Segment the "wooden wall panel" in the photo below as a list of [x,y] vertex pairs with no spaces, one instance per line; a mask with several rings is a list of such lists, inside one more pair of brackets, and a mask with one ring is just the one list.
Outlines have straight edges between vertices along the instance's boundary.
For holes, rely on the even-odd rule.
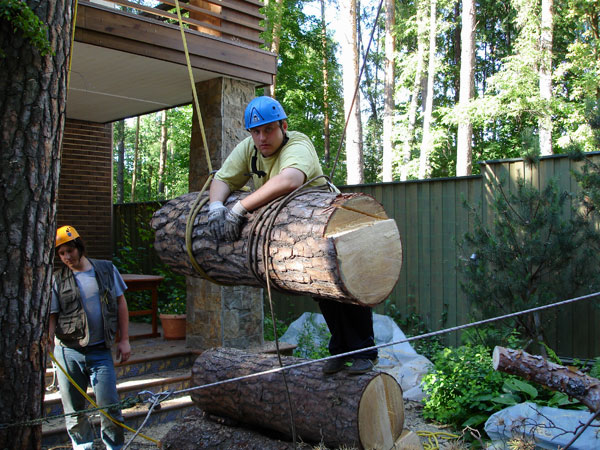
[[[518,176],[525,177],[543,188],[553,176],[561,188],[573,192],[579,191],[577,183],[571,175],[571,171],[579,166],[564,156],[543,157],[536,168],[519,159],[487,162],[481,166],[483,176],[477,176],[339,187],[344,192],[361,192],[371,195],[382,203],[388,215],[396,220],[403,245],[403,265],[398,284],[389,298],[404,318],[413,313],[419,314],[433,331],[471,322],[470,307],[461,288],[457,268],[461,256],[457,244],[466,232],[473,229],[474,221],[462,204],[465,200],[477,210],[484,223],[493,223],[489,205],[495,190],[489,180],[498,179],[509,180],[510,189],[515,190]],[[554,314],[556,318],[547,330],[551,346],[562,356],[590,358],[600,354],[600,299],[561,308]],[[318,304],[308,297],[273,294],[276,317],[285,320],[294,319],[306,311],[319,312]],[[445,337],[446,344],[460,345],[459,332]],[[375,308],[375,312],[384,313],[385,303]],[[132,205],[119,205],[119,211],[135,207]],[[600,161],[600,152],[592,156]],[[267,306],[264,314],[269,314]]]

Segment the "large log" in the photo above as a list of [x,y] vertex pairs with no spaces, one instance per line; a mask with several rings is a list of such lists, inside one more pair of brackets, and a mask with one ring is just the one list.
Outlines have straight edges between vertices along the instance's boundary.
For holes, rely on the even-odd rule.
[[[311,191],[300,195],[285,205],[275,217],[269,242],[269,278],[274,288],[291,293],[320,297],[369,306],[374,306],[387,298],[398,281],[402,260],[402,248],[396,222],[388,218],[381,204],[366,194],[341,194]],[[263,245],[267,229],[269,205],[259,209],[249,215],[239,240],[232,242],[217,242],[207,229],[208,206],[204,205],[195,219],[192,232],[193,254],[203,271],[215,282],[228,285],[263,286],[265,275],[263,256]],[[185,275],[199,277],[191,263],[186,250],[185,239],[187,217],[199,193],[190,193],[171,200],[154,214],[151,225],[155,232],[155,248],[161,259],[175,271]],[[249,194],[235,191],[228,199],[227,206]]]
[[[323,362],[308,365],[287,369],[286,375],[293,411],[296,433],[305,442],[323,442],[332,448],[343,445],[368,449],[391,449],[403,430],[404,418],[404,408],[401,388],[394,378],[386,373],[372,372],[357,376],[349,376],[343,372],[332,375],[322,375]],[[276,372],[242,380],[194,390],[191,395],[196,405],[208,413],[229,418],[247,424],[277,431],[291,438],[289,407],[282,373]],[[279,367],[277,357],[273,355],[251,354],[235,349],[218,348],[206,351],[197,358],[192,370],[192,380],[194,387],[265,371]],[[286,366],[307,360],[285,356],[282,363]]]
[[538,383],[550,389],[562,392],[586,405],[591,411],[596,412],[600,410],[600,381],[574,368],[562,366],[548,361],[541,356],[529,354],[521,350],[509,349],[497,346],[493,352],[493,365],[494,369],[519,376]]

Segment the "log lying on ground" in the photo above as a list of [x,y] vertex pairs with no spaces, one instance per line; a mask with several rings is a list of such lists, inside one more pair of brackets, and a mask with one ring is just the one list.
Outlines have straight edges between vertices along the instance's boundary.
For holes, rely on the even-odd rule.
[[[399,278],[402,260],[402,248],[396,222],[388,218],[382,206],[373,198],[364,194],[342,194],[310,191],[292,200],[278,212],[272,227],[268,263],[270,281],[274,289],[368,306],[374,306],[388,297]],[[208,227],[208,205],[204,205],[195,220],[192,233],[193,253],[200,266],[212,280],[222,284],[233,285],[263,286],[265,274],[263,255],[263,245],[266,229],[268,205],[249,214],[239,240],[232,242],[217,242],[210,233]],[[171,200],[154,214],[151,225],[155,232],[155,248],[161,259],[175,271],[185,275],[199,277],[191,263],[186,250],[185,239],[187,217],[198,194],[190,193]],[[230,206],[248,193],[235,192],[229,198],[226,206]]]
[[[323,442],[332,448],[343,445],[368,449],[391,449],[402,432],[404,421],[404,407],[401,388],[394,378],[386,373],[372,372],[356,376],[349,376],[343,371],[334,375],[322,375],[322,362],[290,369],[285,372],[291,399],[296,433],[305,442]],[[277,431],[291,438],[290,415],[283,375],[278,372],[191,391],[191,396],[197,406],[208,413],[229,418],[247,424]],[[280,366],[275,355],[251,354],[235,349],[218,348],[205,351],[197,359],[192,370],[192,384],[198,386],[269,370]],[[290,357],[283,357],[283,365],[295,364],[306,360]]]
[[162,449],[167,450],[198,450],[202,449],[217,450],[253,450],[312,450],[314,446],[298,442],[296,447],[293,442],[284,441],[257,431],[229,423],[223,423],[212,418],[198,408],[194,408],[182,419],[178,420],[169,430],[167,434],[161,439]]
[[541,356],[529,354],[521,350],[515,350],[497,346],[493,352],[493,365],[494,369],[519,376],[538,383],[550,389],[562,392],[586,405],[591,411],[596,412],[600,410],[600,380],[589,376],[574,368],[563,366],[547,361]]

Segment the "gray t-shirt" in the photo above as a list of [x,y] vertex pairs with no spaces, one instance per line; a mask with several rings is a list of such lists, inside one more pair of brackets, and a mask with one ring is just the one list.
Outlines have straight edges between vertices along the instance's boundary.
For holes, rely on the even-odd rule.
[[[104,342],[104,332],[98,284],[95,275],[95,271],[93,267],[89,271],[79,272],[74,272],[75,279],[81,295],[83,305],[87,318],[90,335],[88,345],[95,345]],[[113,273],[115,286],[115,290],[117,297],[123,294],[127,288],[122,278],[117,269],[113,266]],[[60,308],[58,298],[58,286],[54,282],[52,292],[51,313],[60,313]]]

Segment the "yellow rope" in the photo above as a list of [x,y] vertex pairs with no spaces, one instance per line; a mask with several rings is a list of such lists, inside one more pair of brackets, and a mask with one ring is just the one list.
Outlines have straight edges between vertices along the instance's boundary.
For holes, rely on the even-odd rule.
[[[66,376],[70,382],[84,397],[94,408],[99,408],[92,398],[77,384],[62,366],[56,359],[53,352],[49,351],[49,355],[52,360],[60,369]],[[100,412],[114,423],[131,432],[135,433],[137,431],[120,422],[115,419],[102,409],[99,409]],[[162,446],[160,441],[149,437],[141,433],[137,434],[146,439],[155,443],[159,449]]]
[[189,76],[198,120],[207,161],[208,172],[212,173],[212,167],[205,133],[195,84],[193,74],[188,48],[183,25],[180,6],[178,0],[175,0],[180,29]]
[[210,174],[189,211],[186,223],[185,238],[186,250],[191,263],[195,270],[205,279],[211,282],[220,285],[224,285],[211,277],[201,268],[193,254],[192,242],[193,244],[192,236],[193,224],[198,213],[207,202],[209,197],[202,199],[202,195],[205,191],[213,178],[213,174]]
[[184,50],[194,101],[196,111],[203,144],[204,148],[209,175],[190,210],[186,224],[186,231],[185,235],[186,241],[186,250],[191,263],[195,270],[205,279],[216,284],[222,284],[213,279],[201,268],[193,254],[192,245],[192,239],[193,223],[197,215],[208,200],[208,198],[201,200],[201,196],[205,191],[212,180],[213,174],[212,166],[205,132],[196,89],[185,33],[183,25],[179,1],[175,0],[175,3]]
[[458,439],[461,437],[458,435],[446,432],[417,431],[416,434],[421,437],[424,437],[428,439],[427,443],[423,445],[424,450],[435,450],[439,449],[439,439],[449,440],[454,439]]

